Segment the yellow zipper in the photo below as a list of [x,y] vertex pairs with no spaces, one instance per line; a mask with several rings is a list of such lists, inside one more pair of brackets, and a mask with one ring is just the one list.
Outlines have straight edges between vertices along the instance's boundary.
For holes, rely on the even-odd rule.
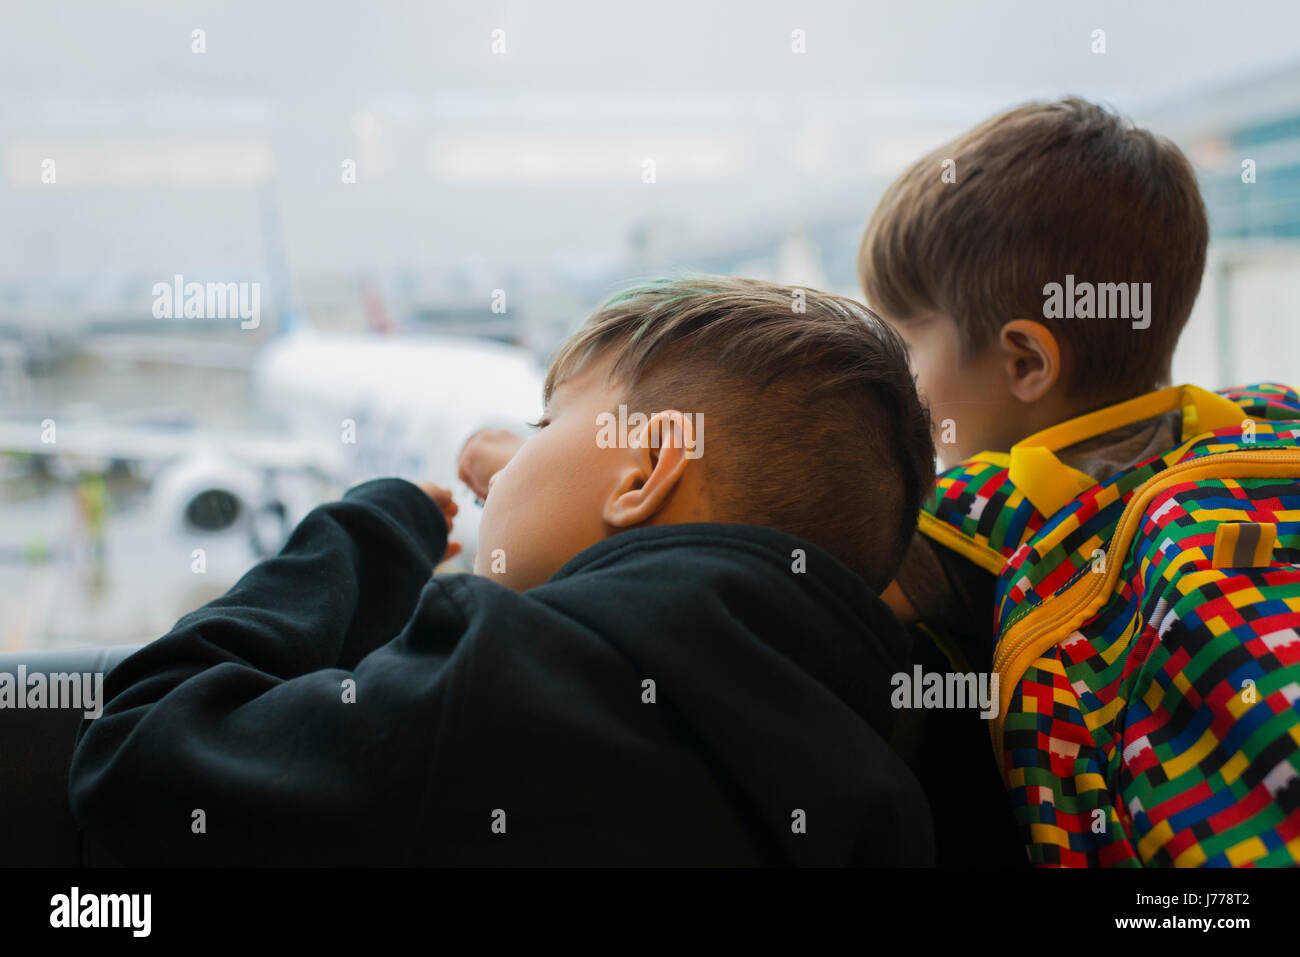
[[[1237,451],[1217,453],[1169,467],[1148,481],[1130,501],[1121,516],[1105,555],[1106,575],[1084,575],[1055,600],[1047,600],[1013,625],[996,648],[992,668],[999,677],[999,707],[993,723],[992,736],[999,767],[1005,768],[1002,758],[1006,711],[1016,687],[1029,665],[1099,609],[1113,589],[1124,563],[1123,558],[1150,501],[1163,490],[1201,472],[1209,473],[1211,477],[1254,478],[1288,475],[1300,476],[1300,448],[1259,451]],[[1220,469],[1228,461],[1235,466],[1255,466],[1236,470],[1225,476]]]

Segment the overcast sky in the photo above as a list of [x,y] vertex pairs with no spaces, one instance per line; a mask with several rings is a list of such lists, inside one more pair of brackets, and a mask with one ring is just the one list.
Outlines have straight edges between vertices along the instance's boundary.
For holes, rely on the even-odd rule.
[[[271,175],[295,270],[470,261],[487,270],[617,256],[633,223],[664,221],[695,236],[732,236],[789,222],[868,212],[880,183],[916,155],[990,113],[1026,99],[1072,93],[1107,101],[1134,115],[1300,61],[1300,2],[1152,2],[841,2],[750,0],[382,2],[0,1],[0,280],[41,273],[236,267],[259,254],[254,183]],[[49,155],[60,160],[58,189],[39,188],[39,163]],[[358,183],[341,184],[340,163],[357,162]],[[206,53],[191,52],[194,29],[205,30]],[[791,52],[794,30],[805,30],[806,54]],[[655,159],[657,182],[646,186],[642,163]],[[492,52],[492,30],[504,30],[505,54]],[[1105,30],[1105,54],[1092,53],[1095,29]]]
[[[854,92],[864,96],[1007,98],[1066,90],[1117,98],[1159,99],[1296,57],[1300,49],[1300,7],[1289,1],[1241,3],[1156,0],[1101,2],[871,2],[658,0],[632,3],[597,0],[414,2],[302,0],[155,0],[151,2],[5,0],[0,38],[0,80],[7,105],[57,96],[243,95],[290,107],[300,103],[353,101],[378,96],[422,98],[451,93],[722,91],[797,94]],[[196,26],[208,30],[208,54],[200,60],[190,56],[189,31]],[[809,53],[800,61],[789,56],[789,31],[806,29]],[[1095,27],[1108,32],[1105,58],[1091,56],[1088,37]],[[507,32],[508,56],[489,56],[490,30]]]

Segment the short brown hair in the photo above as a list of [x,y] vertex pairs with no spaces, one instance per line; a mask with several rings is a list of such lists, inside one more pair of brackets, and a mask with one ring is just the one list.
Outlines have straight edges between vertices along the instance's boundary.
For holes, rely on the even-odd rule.
[[642,284],[608,299],[561,348],[547,373],[545,395],[599,355],[613,354],[609,378],[625,386],[629,407],[648,414],[669,409],[705,416],[708,441],[701,462],[714,514],[722,521],[770,526],[823,547],[879,591],[892,578],[915,528],[922,497],[930,491],[935,471],[929,418],[918,397],[902,339],[860,303],[826,293],[746,279],[707,276]]
[[[995,338],[1003,323],[1019,317],[1040,320],[1062,340],[1073,360],[1066,383],[1068,394],[1124,398],[1160,385],[1168,375],[1171,357],[1200,287],[1208,242],[1207,216],[1192,166],[1175,144],[1137,127],[1105,108],[1073,97],[1054,102],[1032,102],[996,116],[918,161],[888,188],[866,228],[858,256],[859,274],[867,302],[892,319],[905,320],[932,309],[951,317],[958,326],[964,356],[976,353]],[[1130,323],[1091,319],[1043,319],[1045,285],[1065,282],[1068,273],[1091,283],[1151,282],[1150,327],[1134,330]],[[957,181],[944,182],[945,168]]]

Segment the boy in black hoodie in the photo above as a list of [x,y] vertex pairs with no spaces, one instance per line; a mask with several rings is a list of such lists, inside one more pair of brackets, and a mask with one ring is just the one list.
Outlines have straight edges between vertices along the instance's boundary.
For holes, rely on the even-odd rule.
[[473,575],[432,576],[456,511],[447,491],[391,478],[364,483],[307,516],[279,556],[253,568],[223,597],[191,614],[107,676],[103,717],[84,723],[71,768],[70,803],[78,823],[125,864],[927,864],[933,859],[929,810],[914,777],[890,749],[890,677],[907,666],[907,637],[876,594],[894,575],[933,473],[932,441],[899,338],[858,304],[837,297],[746,280],[708,278],[649,284],[609,300],[563,348],[549,372],[540,429],[490,483]]

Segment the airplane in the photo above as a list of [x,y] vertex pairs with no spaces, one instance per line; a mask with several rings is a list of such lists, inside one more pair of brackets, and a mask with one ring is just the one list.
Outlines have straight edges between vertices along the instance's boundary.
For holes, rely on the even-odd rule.
[[149,514],[161,532],[187,535],[197,541],[211,537],[245,536],[256,558],[276,553],[292,528],[312,507],[367,479],[392,475],[435,482],[452,490],[461,507],[453,535],[471,561],[476,540],[478,511],[456,477],[456,459],[463,441],[477,428],[499,426],[518,430],[541,409],[542,378],[531,354],[520,347],[462,337],[324,333],[300,325],[260,347],[249,374],[255,404],[266,424],[255,431],[214,430],[185,423],[140,420],[125,423],[99,420],[85,413],[69,418],[0,421],[0,453],[29,457],[32,464],[63,479],[123,466],[148,483]]
[[[254,402],[265,424],[257,431],[214,430],[183,423],[139,420],[133,423],[107,422],[89,415],[60,416],[53,444],[42,421],[0,421],[0,452],[28,456],[39,467],[69,480],[84,472],[103,473],[116,462],[149,481],[150,510],[159,530],[197,539],[245,537],[255,558],[274,554],[306,511],[364,480],[389,475],[435,482],[452,490],[460,508],[451,539],[464,548],[455,566],[471,563],[476,544],[479,511],[456,475],[456,457],[465,439],[479,427],[521,428],[541,411],[542,376],[530,352],[521,347],[465,336],[397,334],[379,292],[367,283],[360,292],[366,332],[344,333],[313,330],[295,302],[273,183],[266,182],[256,190],[270,301],[277,304],[273,335],[256,352],[249,371]],[[197,346],[173,336],[118,336],[82,344],[110,358],[148,358],[178,366],[242,368],[246,362],[232,342],[216,337]]]
[[304,329],[272,342],[259,355],[252,379],[260,407],[279,417],[292,434],[308,440],[326,463],[325,471],[346,487],[371,478],[390,475],[432,481],[451,490],[461,506],[452,535],[471,561],[477,539],[478,509],[465,507],[472,499],[456,478],[456,458],[466,438],[479,428],[502,427],[521,432],[526,421],[539,415],[542,399],[542,376],[530,352],[517,346],[463,337],[424,335],[317,334]]

